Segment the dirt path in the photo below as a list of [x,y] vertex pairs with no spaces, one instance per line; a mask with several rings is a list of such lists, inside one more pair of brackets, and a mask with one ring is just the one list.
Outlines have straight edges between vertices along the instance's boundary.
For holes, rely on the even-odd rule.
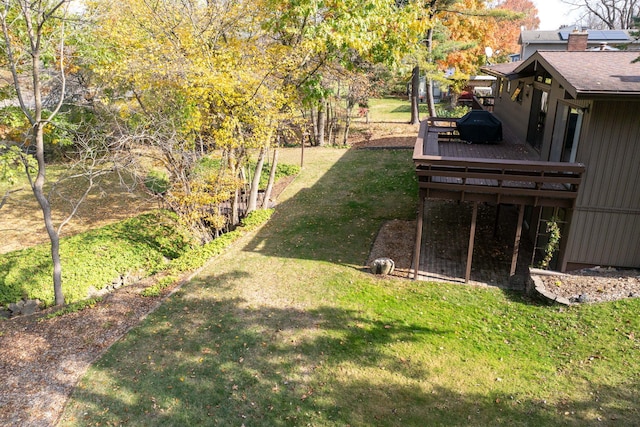
[[[0,425],[13,426],[49,426],[54,425],[75,385],[91,363],[130,329],[136,325],[162,301],[162,297],[150,298],[141,296],[140,292],[149,284],[148,280],[116,291],[106,297],[93,308],[43,321],[38,321],[46,313],[3,321],[0,337],[0,373],[3,379],[0,383]],[[166,288],[164,296],[172,290]]]

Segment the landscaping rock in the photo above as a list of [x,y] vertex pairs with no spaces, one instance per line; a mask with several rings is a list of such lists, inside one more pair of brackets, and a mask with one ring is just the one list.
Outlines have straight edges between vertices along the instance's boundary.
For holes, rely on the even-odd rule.
[[38,311],[39,307],[39,301],[37,300],[27,300],[24,305],[22,309],[22,314],[25,315],[29,315],[33,314]]
[[540,296],[550,301],[564,305],[571,305],[572,301],[567,298],[560,296],[553,292],[552,292],[545,287],[544,283],[539,276],[533,276],[532,274],[531,278],[533,282],[534,286],[534,291]]
[[548,289],[553,289],[556,294],[570,299],[572,303],[581,303],[579,295],[583,295],[582,300],[589,303],[596,303],[606,301],[612,301],[640,295],[640,278],[638,274],[640,270],[636,269],[623,269],[595,267],[574,271],[569,273],[549,275],[539,275]]
[[11,316],[16,316],[20,314],[24,305],[24,301],[19,301],[16,303],[11,303],[8,305],[8,309],[11,313]]
[[33,314],[39,310],[40,300],[21,300],[16,303],[12,303],[8,305],[8,311],[11,317],[22,315],[29,315]]
[[373,274],[383,275],[387,275],[391,274],[394,270],[395,264],[393,260],[389,258],[377,258],[371,262],[370,268]]

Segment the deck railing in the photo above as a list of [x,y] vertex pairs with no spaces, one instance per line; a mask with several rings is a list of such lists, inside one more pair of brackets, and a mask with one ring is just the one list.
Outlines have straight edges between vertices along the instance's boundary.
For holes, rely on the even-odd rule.
[[514,242],[510,276],[515,274],[525,206],[544,206],[574,208],[585,167],[581,164],[573,163],[463,157],[448,157],[439,155],[439,133],[453,134],[456,122],[448,119],[431,118],[422,122],[413,157],[420,189],[420,200],[416,232],[413,266],[414,270],[414,278],[418,278],[420,260],[425,199],[444,199],[474,202],[471,224],[465,276],[465,282],[470,281],[478,202],[505,203],[519,205],[518,222]]
[[[420,188],[426,191],[426,198],[447,199],[499,203],[521,204],[535,206],[553,206],[570,208],[574,205],[585,168],[582,164],[576,163],[496,159],[445,157],[439,155],[438,142],[438,134],[447,130],[442,126],[438,126],[438,119],[424,120],[414,151],[413,157]],[[432,124],[430,132],[428,123]]]

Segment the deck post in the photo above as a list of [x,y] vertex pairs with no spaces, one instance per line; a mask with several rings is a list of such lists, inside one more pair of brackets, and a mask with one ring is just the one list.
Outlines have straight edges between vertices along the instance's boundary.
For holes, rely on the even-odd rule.
[[513,276],[516,272],[519,249],[521,237],[522,227],[524,215],[524,205],[520,204],[519,207],[519,211],[516,232],[513,252],[510,272],[509,277]]
[[473,205],[473,209],[472,216],[470,233],[468,251],[466,266],[465,279],[465,283],[468,283],[470,279],[472,260],[474,245],[476,226],[478,206],[478,202],[476,200]]
[[421,248],[421,244],[423,228],[424,207],[425,201],[425,191],[420,188],[419,195],[419,205],[416,232],[414,251],[414,258],[413,262],[414,270],[414,280],[418,279],[420,263]]

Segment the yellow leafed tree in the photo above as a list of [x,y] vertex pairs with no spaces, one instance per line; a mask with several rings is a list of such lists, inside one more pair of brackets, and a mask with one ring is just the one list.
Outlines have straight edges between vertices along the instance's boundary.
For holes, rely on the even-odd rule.
[[[134,142],[158,154],[173,183],[166,199],[196,230],[205,230],[214,222],[218,228],[223,222],[210,214],[217,208],[206,200],[232,200],[231,224],[237,221],[238,196],[242,185],[249,187],[248,210],[255,209],[259,174],[267,150],[277,138],[284,124],[295,120],[303,98],[314,99],[322,71],[336,63],[349,68],[364,60],[393,62],[411,45],[418,43],[425,23],[419,19],[420,3],[411,1],[401,8],[392,0],[272,0],[242,1],[155,0],[107,1],[96,0],[88,4],[88,14],[94,18],[93,30],[96,41],[90,64],[96,78],[104,88],[103,100],[115,107],[128,126]],[[217,180],[196,178],[193,172],[198,159],[214,150],[220,154],[221,164]],[[243,167],[251,152],[258,152],[257,167],[250,184]]]
[[[260,6],[254,2],[209,2],[164,0],[153,2],[135,0],[126,2],[92,2],[91,15],[95,17],[95,36],[99,41],[92,68],[99,81],[109,90],[104,92],[107,101],[116,106],[123,119],[128,123],[135,141],[158,153],[158,158],[169,173],[172,185],[166,201],[206,240],[208,228],[220,229],[227,225],[216,212],[219,204],[226,200],[234,201],[243,182],[240,172],[250,150],[269,146],[280,122],[293,110],[286,107],[292,101],[283,79],[290,66],[284,47],[267,41],[260,24]],[[217,149],[224,161],[216,178],[196,176],[192,170],[200,157]]]

